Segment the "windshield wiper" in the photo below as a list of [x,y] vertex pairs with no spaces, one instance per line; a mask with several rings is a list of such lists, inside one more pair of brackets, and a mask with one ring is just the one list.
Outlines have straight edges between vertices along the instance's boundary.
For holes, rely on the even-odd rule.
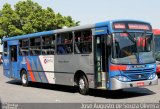
[[123,32],[128,34],[128,37],[136,46],[137,53],[133,54],[136,56],[138,64],[139,62],[140,64],[139,55],[139,51],[137,45],[137,40],[135,34],[133,36],[127,31],[125,31]]
[[123,32],[128,34],[128,37],[132,42],[136,44],[137,42],[135,40],[135,34],[133,37],[129,32],[125,31]]

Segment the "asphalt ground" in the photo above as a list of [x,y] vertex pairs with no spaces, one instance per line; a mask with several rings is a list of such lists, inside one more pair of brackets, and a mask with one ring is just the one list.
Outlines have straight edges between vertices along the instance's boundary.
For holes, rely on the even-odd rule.
[[[20,81],[9,79],[7,77],[3,76],[3,70],[1,65],[0,68],[0,99],[2,103],[51,103],[159,103],[160,99],[160,84],[159,85],[143,87],[139,88],[125,89],[121,92],[122,91],[117,92],[113,91],[99,90],[91,89],[88,95],[82,95],[78,93],[77,89],[69,86],[57,85],[46,84],[38,83],[31,83],[29,87],[24,87],[22,86]],[[160,83],[160,79],[159,78],[159,83]]]

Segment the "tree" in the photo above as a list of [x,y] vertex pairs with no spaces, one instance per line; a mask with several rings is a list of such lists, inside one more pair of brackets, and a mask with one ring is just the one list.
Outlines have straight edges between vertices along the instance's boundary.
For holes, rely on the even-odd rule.
[[11,33],[18,34],[23,34],[23,31],[19,30],[21,29],[16,28],[18,22],[20,18],[19,17],[17,13],[15,13],[15,12],[11,7],[9,4],[5,4],[3,7],[3,8],[0,12],[0,37],[6,36],[10,36],[13,34]]
[[0,12],[0,38],[2,38],[4,36],[8,36],[8,37],[25,34],[36,32],[51,30],[55,29],[59,29],[65,26],[70,27],[79,25],[79,22],[74,21],[71,16],[64,16],[59,13],[56,14],[51,8],[43,9],[39,4],[34,2],[31,0],[28,0],[24,1],[19,1],[14,7],[14,9],[13,10],[10,4],[5,4]]

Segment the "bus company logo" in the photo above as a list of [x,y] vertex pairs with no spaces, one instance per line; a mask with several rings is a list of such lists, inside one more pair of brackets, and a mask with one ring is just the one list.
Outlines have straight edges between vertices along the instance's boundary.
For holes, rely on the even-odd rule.
[[132,66],[132,68],[145,68],[147,66],[143,65],[136,65]]
[[127,70],[130,70],[134,67],[131,66],[127,66]]
[[44,63],[46,64],[54,61],[51,59],[44,59]]

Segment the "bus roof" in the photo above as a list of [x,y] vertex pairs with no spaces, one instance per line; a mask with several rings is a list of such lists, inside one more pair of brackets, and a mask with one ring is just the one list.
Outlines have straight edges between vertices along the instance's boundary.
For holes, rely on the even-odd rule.
[[30,34],[20,35],[21,36],[7,37],[3,38],[3,41],[13,40],[17,40],[27,38],[29,38],[41,36],[51,35],[53,34],[65,32],[69,31],[84,30],[82,29],[97,28],[102,27],[109,26],[114,22],[120,22],[127,21],[140,22],[150,24],[150,23],[138,20],[108,20],[110,21],[101,22],[94,24],[82,26],[78,26],[62,29],[53,30],[49,31],[39,32]]
[[155,35],[160,35],[160,29],[153,29],[154,36]]

